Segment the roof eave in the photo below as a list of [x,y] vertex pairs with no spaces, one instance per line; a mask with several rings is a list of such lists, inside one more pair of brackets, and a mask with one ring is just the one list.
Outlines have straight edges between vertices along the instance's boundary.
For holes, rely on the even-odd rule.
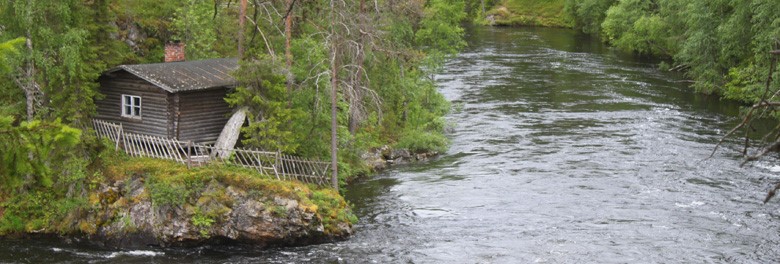
[[149,78],[138,72],[129,67],[126,67],[126,65],[121,65],[116,68],[120,68],[134,75],[135,76],[140,78],[164,90],[170,93],[176,93],[176,91],[170,87],[156,80]]

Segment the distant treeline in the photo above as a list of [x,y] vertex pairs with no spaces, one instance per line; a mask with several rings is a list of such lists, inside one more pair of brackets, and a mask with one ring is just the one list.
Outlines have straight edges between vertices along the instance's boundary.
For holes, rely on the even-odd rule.
[[723,97],[748,103],[755,102],[763,91],[769,70],[770,50],[780,49],[780,1],[774,0],[625,0],[559,0],[543,1],[521,0],[470,0],[466,5],[468,14],[478,23],[489,23],[486,18],[490,18],[495,25],[567,26],[586,33],[597,35],[604,41],[618,48],[643,55],[659,56],[667,59],[660,68],[685,72],[696,90],[708,94],[716,94]]
[[565,11],[574,21],[574,28],[584,32],[600,35],[602,39],[612,45],[628,51],[669,58],[672,63],[661,68],[684,70],[697,91],[751,103],[757,100],[763,90],[769,69],[770,57],[769,51],[780,48],[780,0],[718,0],[712,1],[688,0],[566,0]]

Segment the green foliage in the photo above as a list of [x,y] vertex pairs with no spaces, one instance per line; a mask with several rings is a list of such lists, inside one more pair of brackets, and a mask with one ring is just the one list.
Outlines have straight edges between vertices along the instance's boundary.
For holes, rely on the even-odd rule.
[[[124,0],[122,1],[113,1],[110,8],[116,17],[115,21],[118,26],[118,35],[128,40],[135,41],[132,47],[135,58],[130,58],[127,62],[163,62],[164,43],[173,40],[174,28],[172,24],[177,8],[182,6],[182,1],[133,0]],[[130,35],[137,35],[137,39],[131,40]]]
[[286,92],[285,79],[284,75],[276,73],[281,67],[271,59],[264,56],[256,60],[248,62],[242,62],[240,70],[235,74],[241,85],[225,100],[234,107],[247,107],[250,124],[242,129],[246,138],[243,143],[250,146],[273,151],[277,150],[287,153],[295,153],[303,138],[306,131],[296,130],[296,122],[300,122],[304,115],[301,109],[287,107],[288,101],[288,96]]
[[[220,9],[215,9],[215,5],[212,1],[188,0],[177,7],[172,20],[172,28],[174,32],[172,39],[186,43],[187,49],[187,59],[192,60],[214,58],[222,57],[228,55],[235,56],[235,41],[232,37],[238,29],[234,14],[219,14]],[[233,11],[228,9],[222,9],[223,13]],[[228,38],[224,33],[230,34]]]
[[665,55],[670,56],[675,47],[674,42],[669,40],[673,37],[668,35],[672,30],[669,24],[661,17],[659,9],[657,5],[650,2],[638,0],[627,0],[619,2],[617,5],[611,7],[607,10],[606,17],[601,26],[604,40],[618,47],[631,51],[647,54]]
[[24,43],[26,39],[22,37],[10,40],[0,43],[0,74],[4,74],[12,70],[11,64],[12,66],[11,56],[19,55],[20,53],[18,47]]
[[209,216],[202,213],[200,209],[196,209],[196,211],[191,218],[191,222],[194,226],[199,228],[199,232],[201,237],[208,238],[209,236],[208,229],[217,221]]
[[[24,114],[25,108],[22,102],[24,102],[22,92],[11,79],[10,75],[14,73],[15,69],[15,65],[19,64],[17,60],[20,54],[19,47],[25,42],[26,38],[17,38],[0,43],[0,116],[10,115],[11,116],[21,116]],[[0,32],[0,40],[3,36],[1,30]]]
[[577,27],[585,32],[602,34],[605,41],[623,49],[649,55],[659,55],[673,58],[676,65],[683,65],[687,70],[686,75],[694,81],[692,86],[699,92],[710,94],[719,94],[727,98],[750,103],[755,102],[763,90],[762,86],[767,77],[770,59],[768,51],[780,48],[780,2],[768,0],[732,1],[727,0],[713,1],[677,0],[644,1],[636,0],[567,0],[566,8],[570,14],[574,16]]
[[338,224],[342,224],[347,223],[352,224],[356,224],[358,220],[356,216],[348,208],[347,202],[340,198],[337,193],[329,189],[325,189],[312,192],[310,199],[317,207],[317,214],[321,217],[326,233],[332,233],[338,230]]
[[[535,26],[560,27],[572,27],[572,21],[566,12],[564,12],[564,0],[535,1],[533,0],[502,0],[500,4],[489,10],[485,15],[492,16],[496,25],[505,25],[516,26],[520,25]],[[483,20],[487,17],[482,17],[482,19],[477,22],[481,24],[486,24],[490,21]]]
[[432,132],[415,130],[413,131],[409,131],[401,137],[396,145],[396,148],[408,149],[414,152],[421,152],[430,151],[445,152],[449,143],[448,139],[441,134]]
[[[12,0],[0,5],[0,25],[3,25],[0,37],[0,41],[7,41],[9,36],[27,38],[31,45],[24,48],[7,66],[11,69],[0,77],[0,98],[11,98],[24,103],[23,95],[19,92],[22,88],[17,86],[16,81],[27,84],[33,82],[37,84],[43,93],[38,101],[41,105],[36,110],[38,117],[50,120],[60,118],[67,123],[82,123],[95,111],[93,100],[97,95],[97,78],[101,72],[127,58],[130,51],[120,40],[111,37],[115,30],[111,23],[112,15],[109,8],[108,0],[83,1],[79,0],[53,1],[33,0]],[[13,107],[18,111],[21,107]]]
[[100,153],[103,149],[91,138],[82,138],[81,131],[63,124],[58,120],[51,122],[36,120],[17,124],[11,117],[0,117],[0,147],[6,151],[0,151],[0,205],[3,209],[0,215],[0,234],[9,233],[38,231],[55,232],[70,232],[73,226],[62,220],[89,206],[86,201],[86,192],[90,188],[90,182],[98,180],[99,176],[90,168],[94,166],[95,160],[100,154],[90,155],[86,153]]
[[[306,157],[329,158],[331,119],[329,105],[330,78],[335,77],[339,83],[337,123],[339,175],[365,172],[359,154],[369,148],[393,143],[405,135],[418,133],[441,134],[443,130],[430,128],[428,124],[435,122],[450,109],[448,103],[438,92],[430,77],[440,68],[444,60],[465,46],[461,21],[466,17],[464,0],[435,0],[426,2],[380,3],[365,14],[373,23],[361,26],[357,2],[347,2],[337,11],[342,13],[335,35],[325,34],[328,29],[321,26],[330,24],[329,2],[301,2],[291,13],[295,18],[291,42],[292,67],[288,69],[279,53],[285,49],[284,36],[277,34],[279,26],[268,21],[284,21],[277,13],[266,14],[270,19],[256,20],[258,32],[264,36],[251,40],[240,69],[235,75],[241,84],[227,100],[232,106],[249,108],[251,124],[242,131],[245,145],[270,150],[277,150]],[[332,40],[342,44],[336,60],[340,67],[338,76],[329,76],[331,55],[329,45]],[[361,111],[362,121],[351,132],[349,126],[356,108]],[[360,32],[370,33],[366,40],[361,39]],[[357,44],[370,39],[362,49]],[[273,3],[274,8],[283,9],[278,3]],[[354,99],[358,93],[363,94],[359,99]],[[447,145],[436,144],[437,149]]]
[[453,54],[467,45],[463,39],[464,31],[458,24],[465,18],[464,3],[462,0],[429,0],[424,11],[424,16],[420,23],[421,28],[415,32],[415,41],[417,45],[431,57],[440,56],[444,54]]
[[564,9],[574,21],[574,28],[582,31],[586,33],[597,34],[601,33],[601,25],[605,18],[607,10],[616,3],[619,1],[617,0],[565,0],[565,5]]
[[180,206],[184,204],[189,196],[188,189],[182,183],[174,182],[170,182],[153,178],[147,185],[149,188],[150,197],[154,206],[156,207],[169,206]]
[[[66,169],[74,169],[68,168],[78,158],[72,149],[80,143],[81,131],[63,124],[58,120],[51,122],[44,122],[37,120],[29,122],[23,122],[15,127],[13,117],[0,116],[0,148],[5,149],[0,154],[0,191],[9,191],[25,185],[51,187],[63,171],[61,165],[65,165]],[[72,175],[70,172],[65,175]]]
[[62,198],[57,194],[48,190],[38,190],[21,194],[11,197],[0,204],[4,208],[4,212],[0,219],[0,234],[25,232],[56,231],[50,230],[62,223],[58,223],[69,214],[73,213],[77,208],[81,208],[86,205],[86,199],[82,198]]
[[468,19],[477,23],[482,23],[487,15],[487,12],[499,2],[499,0],[466,0],[464,4],[464,9],[467,15]]

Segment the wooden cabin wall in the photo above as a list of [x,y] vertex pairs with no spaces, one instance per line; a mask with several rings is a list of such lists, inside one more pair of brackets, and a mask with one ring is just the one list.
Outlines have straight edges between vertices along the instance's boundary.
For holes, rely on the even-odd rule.
[[228,120],[232,111],[228,104],[224,100],[228,89],[211,89],[207,90],[185,92],[179,93],[179,113],[180,113],[178,125],[179,133],[179,141],[191,140],[194,142],[215,142]]
[[[168,137],[169,123],[169,116],[168,93],[146,81],[124,71],[120,71],[111,74],[111,77],[104,76],[100,78],[101,87],[100,92],[106,97],[101,100],[96,101],[97,111],[97,118],[107,121],[117,123],[122,123],[124,131],[132,133]],[[141,120],[121,116],[121,99],[122,94],[141,96]]]

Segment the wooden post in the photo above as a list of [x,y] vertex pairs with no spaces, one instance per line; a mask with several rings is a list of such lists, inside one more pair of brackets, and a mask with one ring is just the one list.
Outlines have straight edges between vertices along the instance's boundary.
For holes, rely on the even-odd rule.
[[122,125],[120,122],[118,129],[116,138],[115,151],[118,151],[121,137],[122,137],[123,129]]
[[187,143],[187,165],[188,169],[190,169],[192,165],[192,161],[191,150],[193,146],[192,140],[189,140]]

